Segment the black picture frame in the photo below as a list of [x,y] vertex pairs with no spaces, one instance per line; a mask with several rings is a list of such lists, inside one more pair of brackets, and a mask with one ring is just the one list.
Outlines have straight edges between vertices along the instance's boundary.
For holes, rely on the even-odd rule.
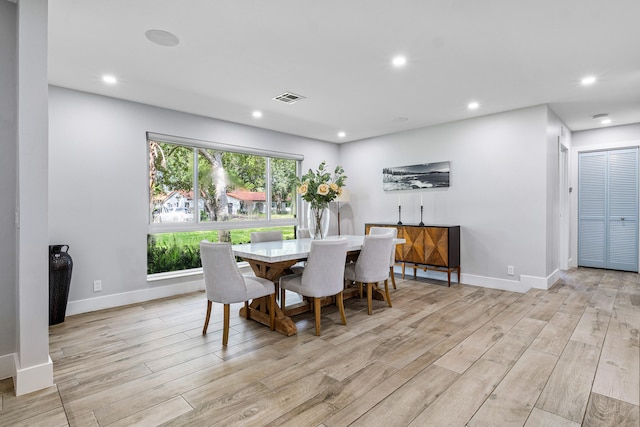
[[395,191],[440,188],[445,188],[450,186],[450,161],[444,161],[442,162],[428,163],[396,167],[391,167],[383,168],[383,191]]

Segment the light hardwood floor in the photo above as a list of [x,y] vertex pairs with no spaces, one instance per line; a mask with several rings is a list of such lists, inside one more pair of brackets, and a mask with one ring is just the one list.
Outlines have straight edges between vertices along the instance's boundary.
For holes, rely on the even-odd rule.
[[313,317],[309,313],[295,318],[299,333],[289,338],[238,316],[239,305],[232,307],[232,327],[228,349],[221,348],[222,308],[215,304],[207,336],[201,334],[206,304],[203,292],[70,317],[63,323],[50,328],[50,353],[54,363],[54,387],[16,398],[11,379],[0,381],[0,426],[129,426],[133,425],[312,426],[639,426],[640,380],[640,275],[591,269],[577,269],[563,274],[561,281],[548,291],[532,290],[524,294],[473,287],[426,280],[398,280],[398,289],[392,292],[393,308],[374,300],[374,315],[366,315],[366,300],[346,300],[347,326],[342,326],[336,308],[323,308],[322,337],[315,337]]

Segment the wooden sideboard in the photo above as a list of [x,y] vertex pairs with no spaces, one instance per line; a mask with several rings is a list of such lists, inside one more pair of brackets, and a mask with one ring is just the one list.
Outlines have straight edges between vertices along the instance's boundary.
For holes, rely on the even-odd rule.
[[411,264],[409,267],[414,269],[414,278],[416,278],[416,272],[419,268],[423,270],[446,271],[449,287],[451,283],[451,272],[456,270],[458,283],[460,283],[460,226],[438,225],[407,225],[368,223],[365,227],[365,234],[369,233],[370,227],[392,227],[398,229],[398,237],[406,240],[405,244],[396,246],[396,262],[402,264],[402,275],[404,279],[406,263]]

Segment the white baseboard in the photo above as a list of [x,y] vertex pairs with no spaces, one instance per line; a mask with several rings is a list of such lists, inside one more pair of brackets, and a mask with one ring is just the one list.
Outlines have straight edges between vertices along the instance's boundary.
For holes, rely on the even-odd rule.
[[543,289],[548,289],[550,288],[560,279],[561,273],[560,269],[556,269],[554,272],[547,277],[546,286],[547,287]]
[[[48,357],[48,362],[40,365],[32,366],[23,369],[17,368],[14,378],[14,387],[16,396],[18,396],[36,391],[53,386],[53,363],[50,357]],[[14,358],[16,365],[17,366],[17,359]]]
[[[147,289],[128,292],[75,301],[69,301],[67,306],[66,315],[73,315],[121,306],[192,292],[204,290],[204,283],[202,279],[170,285],[155,285]],[[465,284],[524,293],[532,288],[543,289],[548,289],[558,280],[560,273],[558,269],[546,278],[541,277],[521,275],[519,280],[509,280],[461,273],[461,282]],[[418,270],[418,276],[446,281],[448,275],[444,272],[430,270],[426,272]],[[244,268],[240,271],[245,274],[251,274],[250,269]],[[451,272],[452,282],[457,280],[456,273]],[[399,274],[401,269],[397,268],[393,270]],[[411,271],[408,276],[413,276]]]
[[0,380],[12,377],[15,377],[16,368],[15,361],[15,353],[12,353],[0,356]]
[[[560,278],[560,271],[557,270],[547,277],[543,277],[520,275],[518,280],[503,279],[462,273],[460,279],[461,283],[470,285],[515,292],[524,293],[532,288],[541,289],[548,289]],[[432,278],[438,280],[447,281],[447,273],[445,272],[430,270],[426,272],[419,270],[417,272],[418,277]],[[452,272],[451,276],[452,282],[457,280],[456,273]],[[401,269],[398,267],[394,268],[395,273],[401,273]],[[408,275],[411,279],[413,276],[412,268]]]
[[71,315],[89,312],[142,302],[192,292],[199,291],[204,289],[204,281],[201,279],[193,281],[163,286],[155,284],[147,289],[109,295],[93,298],[75,301],[69,301],[67,305],[66,315]]
[[522,278],[527,276],[520,276],[521,280],[511,280],[482,276],[467,274],[463,273],[461,279],[464,284],[483,287],[487,288],[503,290],[522,293],[526,293],[532,286],[527,281],[523,282]]

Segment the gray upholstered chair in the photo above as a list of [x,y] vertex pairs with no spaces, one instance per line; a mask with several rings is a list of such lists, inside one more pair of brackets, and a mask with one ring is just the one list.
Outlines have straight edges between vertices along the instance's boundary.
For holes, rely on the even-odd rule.
[[308,228],[300,228],[300,226],[297,230],[296,237],[300,239],[305,238],[309,238],[311,237],[310,232]]
[[384,281],[386,298],[389,307],[392,307],[388,284],[389,270],[389,255],[394,242],[391,234],[372,235],[370,234],[365,236],[362,248],[356,262],[346,265],[345,270],[345,279],[357,283],[360,291],[360,296],[362,296],[362,287],[365,282],[367,285],[367,298],[368,314],[372,314],[372,294],[375,285],[376,289],[379,281]]
[[252,243],[264,242],[273,241],[279,241],[283,240],[283,234],[281,230],[276,230],[272,231],[251,232],[250,237]]
[[[283,234],[281,230],[274,230],[270,231],[251,232],[250,237],[251,243],[253,243],[279,241],[283,241]],[[291,267],[291,271],[296,272],[303,267],[300,266]],[[278,286],[276,282],[275,287],[275,291],[277,297],[278,294]]]
[[286,290],[292,291],[307,297],[313,298],[316,335],[319,336],[321,331],[321,298],[335,295],[343,325],[347,325],[343,302],[344,278],[344,271],[347,249],[347,241],[343,238],[326,240],[315,240],[311,242],[310,250],[306,265],[302,274],[287,275],[280,278],[280,287],[281,291],[280,298],[281,308],[285,313],[285,296]]
[[[393,239],[397,239],[397,228],[393,227],[379,227],[371,226],[368,234],[375,235],[386,234],[388,233],[392,235]],[[389,268],[389,275],[391,279],[394,289],[397,289],[395,278],[394,270],[395,260],[395,245],[391,245],[391,250]]]
[[214,243],[204,240],[200,244],[200,254],[205,282],[207,301],[207,311],[202,335],[206,334],[212,308],[212,302],[224,303],[223,336],[223,346],[227,346],[229,331],[230,303],[244,302],[248,319],[249,316],[248,300],[263,297],[269,297],[270,326],[273,331],[275,327],[275,287],[273,282],[263,278],[252,276],[245,276],[240,273],[230,243]]
[[[311,237],[310,232],[308,228],[304,228],[298,227],[296,231],[296,238],[298,239],[309,238]],[[291,267],[292,272],[295,273],[302,273],[303,270],[305,265],[306,265],[306,261],[302,260],[304,261],[299,262],[295,265]]]

